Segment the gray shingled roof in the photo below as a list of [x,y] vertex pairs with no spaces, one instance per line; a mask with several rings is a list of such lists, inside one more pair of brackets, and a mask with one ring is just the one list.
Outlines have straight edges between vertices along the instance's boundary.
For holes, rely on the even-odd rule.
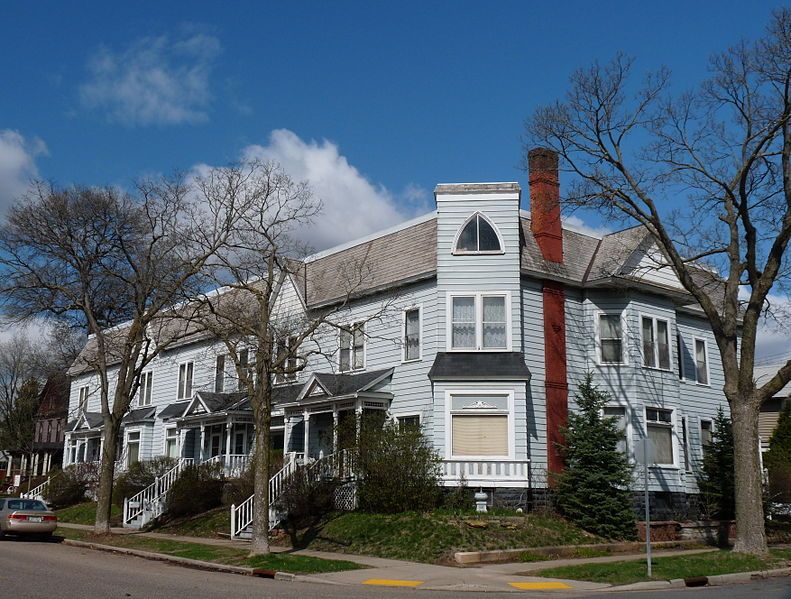
[[221,411],[230,407],[246,397],[246,393],[242,392],[222,393],[218,393],[201,391],[197,393],[210,413]]
[[319,383],[326,389],[330,396],[340,396],[353,394],[364,390],[378,379],[383,377],[388,374],[392,374],[393,368],[357,373],[316,373],[315,376]]
[[[295,285],[309,307],[321,305],[340,300],[348,296],[357,296],[389,288],[401,283],[436,275],[436,244],[437,234],[436,217],[406,228],[305,263],[295,278]],[[307,286],[304,280],[307,272]]]
[[568,229],[562,229],[564,262],[561,264],[545,260],[530,229],[531,219],[521,216],[522,247],[521,252],[521,269],[523,273],[546,274],[580,283],[584,281],[586,272],[599,244],[599,239]]
[[[85,412],[84,415],[91,429],[101,428],[103,425],[103,418],[101,412]],[[73,432],[78,424],[82,424],[82,418],[80,417],[71,421],[67,424],[66,431]]]
[[470,379],[492,379],[527,380],[531,379],[531,374],[525,363],[524,356],[521,352],[438,352],[428,375],[431,380]]
[[638,226],[606,235],[601,240],[590,263],[588,273],[584,281],[594,281],[598,279],[621,275],[624,265],[629,258],[640,246],[646,239],[649,233],[644,227]]
[[134,409],[129,412],[123,417],[122,422],[124,424],[129,424],[140,423],[149,421],[153,421],[156,410],[156,407],[144,407],[142,408]]
[[188,406],[190,402],[188,401],[179,401],[168,405],[163,409],[159,412],[158,417],[163,420],[165,420],[177,417],[181,417]]

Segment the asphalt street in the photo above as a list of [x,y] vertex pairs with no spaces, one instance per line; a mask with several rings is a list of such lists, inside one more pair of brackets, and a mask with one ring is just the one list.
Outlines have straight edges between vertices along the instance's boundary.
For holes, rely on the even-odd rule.
[[236,597],[299,599],[342,599],[358,597],[398,599],[402,597],[418,599],[422,593],[432,597],[444,594],[465,599],[524,596],[530,597],[547,596],[616,598],[623,597],[651,599],[671,596],[675,599],[743,599],[759,597],[763,599],[791,599],[791,579],[777,579],[724,587],[629,593],[574,593],[554,591],[529,591],[510,593],[491,593],[427,591],[359,586],[346,586],[301,582],[285,582],[189,569],[159,562],[66,546],[57,543],[7,539],[0,541],[0,599],[103,599],[107,598],[160,599],[224,599]]

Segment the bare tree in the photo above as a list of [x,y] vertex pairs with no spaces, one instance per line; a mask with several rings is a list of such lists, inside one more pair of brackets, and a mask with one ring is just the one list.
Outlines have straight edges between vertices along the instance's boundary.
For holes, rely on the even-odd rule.
[[[330,275],[335,292],[330,304],[320,309],[310,309],[298,295],[291,295],[291,303],[287,298],[287,290],[306,286],[306,264],[301,260],[308,252],[307,246],[299,241],[300,230],[320,213],[321,205],[314,198],[306,183],[293,181],[277,164],[254,161],[242,165],[213,169],[200,177],[197,184],[203,193],[241,207],[230,240],[213,258],[214,283],[223,288],[192,300],[186,317],[224,345],[237,373],[239,388],[247,394],[252,408],[255,433],[253,464],[255,473],[252,554],[268,554],[269,511],[270,431],[273,389],[276,383],[291,380],[313,360],[321,360],[338,351],[335,344],[329,350],[320,338],[338,330],[348,319],[349,302],[362,287],[371,271],[364,250]],[[356,319],[355,324],[382,317],[390,304],[390,300],[376,304],[363,319]]]
[[710,77],[694,90],[674,96],[669,91],[669,73],[663,69],[635,83],[630,59],[620,55],[607,65],[596,64],[573,74],[565,99],[537,109],[526,122],[526,145],[540,144],[557,152],[574,179],[564,199],[570,207],[588,207],[641,224],[652,234],[666,262],[706,315],[719,348],[725,376],[724,392],[729,403],[734,424],[737,532],[735,551],[761,554],[766,552],[757,426],[759,406],[791,380],[791,360],[760,388],[755,384],[754,371],[757,329],[771,307],[769,291],[780,292],[787,283],[790,265],[786,252],[791,230],[791,10],[775,12],[765,37],[754,43],[742,42],[710,60]]
[[121,421],[137,391],[142,370],[173,340],[162,333],[173,329],[166,326],[169,308],[198,278],[208,259],[225,241],[233,219],[233,205],[217,206],[177,178],[140,183],[135,196],[112,188],[61,188],[40,184],[8,212],[6,223],[0,230],[0,261],[5,275],[1,290],[5,311],[10,318],[20,320],[51,316],[87,331],[91,337],[76,363],[98,376],[103,429],[103,441],[95,532],[109,533],[111,496]]

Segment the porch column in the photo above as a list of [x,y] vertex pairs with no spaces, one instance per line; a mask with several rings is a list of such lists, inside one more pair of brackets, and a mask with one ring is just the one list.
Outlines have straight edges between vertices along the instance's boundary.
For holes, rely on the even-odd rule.
[[358,400],[355,407],[355,438],[359,441],[361,431],[362,423],[363,410],[362,401]]
[[99,452],[99,457],[100,463],[103,459],[104,447],[104,437],[103,433],[100,437]]
[[232,421],[229,417],[226,422],[226,455],[231,455],[232,427]]
[[13,456],[9,452],[8,456],[7,469],[7,475],[6,473],[7,479],[11,477],[13,461]]
[[303,412],[304,430],[304,452],[305,460],[307,461],[309,454],[309,424],[310,416],[309,412],[305,411]]
[[292,431],[292,420],[291,416],[284,416],[284,444],[283,449],[284,455],[288,453]]
[[199,462],[203,462],[205,457],[205,424],[201,423],[200,432],[200,443],[199,458]]
[[333,410],[332,414],[333,418],[333,454],[339,450],[338,445],[338,434],[339,420],[339,416],[337,404],[333,406]]
[[184,458],[184,435],[185,429],[177,428],[177,454],[179,458]]
[[27,462],[26,455],[23,453],[21,456],[20,469],[20,473],[24,473],[26,470]]
[[48,474],[51,468],[52,454],[51,452],[48,452],[45,457],[45,470],[44,475]]
[[38,476],[39,457],[39,453],[35,453],[33,458],[32,467],[32,476]]

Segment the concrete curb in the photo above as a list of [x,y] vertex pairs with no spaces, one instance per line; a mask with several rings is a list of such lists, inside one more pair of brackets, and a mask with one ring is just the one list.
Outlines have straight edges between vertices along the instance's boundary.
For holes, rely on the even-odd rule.
[[[562,559],[565,554],[572,554],[576,550],[583,549],[613,551],[609,555],[617,556],[619,553],[638,552],[646,546],[641,542],[622,542],[618,543],[606,543],[579,545],[569,545],[533,547],[499,550],[464,552],[456,552],[453,559],[459,564],[466,565],[482,563],[491,563],[512,561],[524,553],[530,553],[548,555],[558,555]],[[680,541],[663,541],[652,543],[652,548],[657,550],[677,548],[682,551],[688,545],[701,546],[701,542],[697,540],[682,540]],[[569,559],[574,559],[570,555]]]
[[742,583],[760,579],[791,576],[791,567],[787,567],[770,570],[743,572],[709,576],[697,577],[689,579],[675,579],[668,581],[652,581],[642,582],[625,585],[613,586],[602,590],[606,592],[610,592],[646,590],[661,590],[675,588],[700,588]]
[[265,570],[246,567],[215,563],[152,552],[76,540],[70,539],[63,539],[62,544],[81,548],[139,557],[147,560],[168,562],[179,566],[202,570],[221,572],[249,576],[258,576],[283,581],[292,581],[296,578],[295,574],[277,571]]

